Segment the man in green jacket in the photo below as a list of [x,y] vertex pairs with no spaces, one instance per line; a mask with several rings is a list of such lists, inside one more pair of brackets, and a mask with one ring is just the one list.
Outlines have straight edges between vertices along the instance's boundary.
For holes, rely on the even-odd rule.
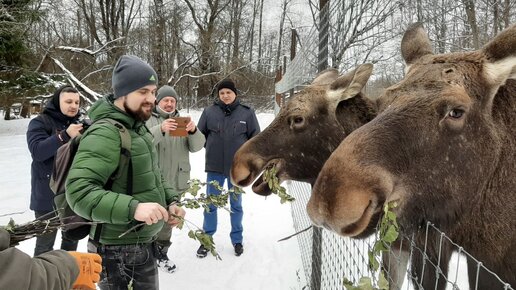
[[10,247],[10,236],[9,232],[0,227],[0,289],[5,289],[28,290],[32,289],[45,290],[96,289],[95,284],[99,279],[99,274],[101,270],[101,258],[96,254],[69,252],[62,250],[55,250],[47,252],[32,258],[27,254],[14,247]]
[[[120,177],[110,182],[109,190],[104,188],[117,169],[121,152],[121,143],[119,129],[110,124],[93,126],[84,133],[67,178],[66,189],[66,197],[71,208],[80,216],[101,224],[92,227],[88,249],[99,253],[103,260],[103,267],[99,284],[100,289],[159,289],[159,283],[154,248],[154,242],[165,221],[174,226],[180,222],[179,217],[184,217],[185,211],[174,204],[179,198],[179,192],[174,191],[162,176],[158,164],[158,160],[152,136],[145,124],[150,117],[155,101],[157,76],[153,68],[137,57],[125,55],[119,59],[114,68],[112,79],[113,94],[98,100],[89,111],[89,115],[93,122],[105,118],[111,118],[123,124],[131,136],[130,164]],[[101,226],[100,236],[95,236],[96,227]],[[128,178],[128,172],[133,173]]]
[[[172,87],[165,85],[158,90],[156,100],[157,105],[155,107],[151,117],[147,122],[147,126],[154,137],[154,143],[157,149],[159,166],[163,175],[175,191],[183,192],[189,188],[188,183],[191,169],[189,157],[189,153],[197,152],[203,148],[205,141],[205,137],[197,128],[194,122],[191,119],[186,126],[187,136],[171,136],[170,132],[176,130],[178,125],[174,118],[181,116],[177,108],[177,93]],[[158,235],[156,242],[158,263],[158,267],[162,270],[168,273],[172,273],[176,270],[176,266],[168,257],[167,253],[171,243],[171,227],[165,224],[163,228]]]

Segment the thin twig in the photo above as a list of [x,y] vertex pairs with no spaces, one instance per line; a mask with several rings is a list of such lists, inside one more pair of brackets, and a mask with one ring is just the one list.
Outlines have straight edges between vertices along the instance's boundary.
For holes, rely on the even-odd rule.
[[306,231],[307,231],[313,227],[312,225],[302,230],[291,235],[286,237],[279,240],[277,241],[279,242],[287,240],[293,237]]
[[132,227],[118,236],[118,238],[120,238],[132,231],[137,229],[137,228],[141,227],[145,225],[145,223],[140,223]]
[[0,215],[0,217],[10,216],[13,215],[23,214],[26,212],[24,211],[20,212],[18,212],[10,213],[2,215]]

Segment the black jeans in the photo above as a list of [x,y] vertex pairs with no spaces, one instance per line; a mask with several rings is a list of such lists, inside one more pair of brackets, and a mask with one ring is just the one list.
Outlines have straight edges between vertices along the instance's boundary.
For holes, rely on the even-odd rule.
[[[34,256],[37,256],[46,252],[52,251],[56,239],[57,231],[54,231],[41,236],[36,237],[36,244],[34,252]],[[67,239],[66,237],[62,236],[61,247],[62,250],[71,251],[76,251],[77,249],[78,241],[74,240]],[[51,218],[55,216],[55,213],[51,215],[51,212],[43,211],[35,211],[35,215],[36,219],[41,217],[45,215],[45,218]]]
[[97,252],[102,258],[102,270],[98,287],[103,290],[124,290],[128,289],[128,285],[132,284],[132,289],[137,290],[148,290],[159,289],[159,283],[157,265],[154,250],[154,244],[109,245],[101,245],[97,246],[92,241],[88,241],[88,252]]

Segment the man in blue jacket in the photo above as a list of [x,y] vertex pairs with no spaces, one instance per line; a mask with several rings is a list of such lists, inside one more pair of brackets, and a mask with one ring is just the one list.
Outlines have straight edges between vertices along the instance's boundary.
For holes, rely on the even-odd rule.
[[[62,86],[55,91],[42,113],[30,121],[26,135],[28,147],[32,157],[31,172],[31,194],[30,209],[34,211],[36,218],[48,219],[53,218],[56,214],[54,210],[53,201],[54,194],[49,187],[49,181],[52,171],[55,155],[59,147],[66,143],[72,138],[78,135],[83,128],[82,124],[77,124],[80,115],[79,110],[80,100],[80,96],[78,92],[75,88],[68,86]],[[56,231],[37,236],[34,257],[52,250],[56,239]],[[63,233],[61,245],[61,249],[72,251],[77,249],[78,240],[75,240]]]
[[[205,150],[206,148],[205,168],[208,184],[213,181],[217,181],[220,186],[224,186],[224,182],[227,181],[227,188],[231,190],[233,186],[230,181],[230,170],[234,154],[245,142],[260,132],[260,127],[254,110],[247,106],[240,103],[237,97],[237,90],[233,81],[229,79],[223,79],[217,87],[218,97],[214,104],[204,109],[198,124],[198,128],[206,137]],[[242,220],[243,216],[242,201],[242,195],[230,196],[231,222],[231,231],[230,236],[236,255],[240,256],[243,252],[243,233]],[[217,228],[217,208],[211,204],[208,211],[204,212],[203,230],[212,237],[215,233]],[[208,251],[202,244],[197,251],[197,257],[202,258],[207,256]],[[221,193],[215,187],[207,185],[207,195],[218,195]]]

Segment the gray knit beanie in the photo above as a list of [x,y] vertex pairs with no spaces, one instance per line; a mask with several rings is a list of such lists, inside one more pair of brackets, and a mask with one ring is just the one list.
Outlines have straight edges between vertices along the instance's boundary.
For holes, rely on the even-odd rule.
[[171,86],[165,85],[164,86],[160,88],[157,92],[156,101],[156,103],[158,103],[165,97],[173,97],[176,101],[177,103],[178,99],[178,96],[175,90]]
[[155,70],[148,64],[136,56],[130,55],[123,55],[117,62],[114,68],[112,76],[112,86],[115,99],[119,97],[124,96],[134,91],[151,84],[157,84],[158,80]]

